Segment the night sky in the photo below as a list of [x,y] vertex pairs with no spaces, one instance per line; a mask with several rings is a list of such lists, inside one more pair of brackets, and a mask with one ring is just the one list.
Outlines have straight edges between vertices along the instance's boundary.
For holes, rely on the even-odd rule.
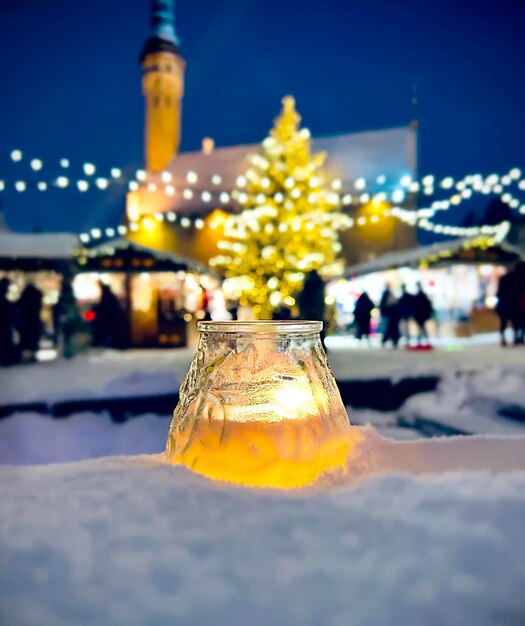
[[[187,65],[183,115],[182,150],[199,149],[202,137],[212,135],[218,146],[261,141],[271,126],[283,95],[293,93],[304,122],[316,136],[406,125],[415,114],[411,100],[412,84],[418,85],[417,116],[420,122],[420,173],[460,176],[470,173],[503,173],[515,165],[525,169],[525,36],[525,3],[519,0],[482,1],[374,0],[359,3],[348,0],[176,0],[177,28]],[[142,162],[143,107],[138,56],[149,31],[149,0],[92,0],[85,2],[58,0],[2,0],[0,7],[0,25],[2,93],[0,100],[0,179],[28,177],[27,160],[36,156],[44,161],[44,169],[35,179],[50,179],[59,174],[58,159],[71,158],[70,176],[79,175],[82,162],[94,162],[105,176],[111,166],[137,168]],[[1,192],[6,220],[14,230],[82,230],[90,226],[115,224],[124,206],[124,189],[109,192],[68,190]],[[25,163],[11,164],[9,154],[15,148],[23,150]]]

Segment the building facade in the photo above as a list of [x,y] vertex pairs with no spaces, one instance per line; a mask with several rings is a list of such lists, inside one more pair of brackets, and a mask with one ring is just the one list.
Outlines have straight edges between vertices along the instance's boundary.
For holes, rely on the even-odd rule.
[[[248,167],[247,155],[259,152],[258,144],[215,148],[212,139],[203,140],[203,151],[178,154],[185,63],[182,57],[176,33],[173,0],[152,0],[152,34],[146,42],[141,57],[143,73],[142,85],[145,102],[145,176],[138,189],[129,193],[127,199],[127,220],[137,225],[130,236],[138,242],[151,247],[173,252],[205,264],[219,252],[217,244],[221,237],[225,216],[240,209],[230,194]],[[327,152],[325,167],[327,178],[341,180],[340,196],[353,197],[344,208],[359,226],[341,234],[342,257],[350,264],[368,260],[388,251],[413,247],[416,243],[415,228],[397,219],[375,203],[363,200],[358,181],[366,180],[366,192],[371,198],[380,191],[388,195],[403,177],[415,178],[417,171],[417,126],[412,124],[405,127],[313,139],[313,151]],[[416,208],[405,201],[404,208]]]

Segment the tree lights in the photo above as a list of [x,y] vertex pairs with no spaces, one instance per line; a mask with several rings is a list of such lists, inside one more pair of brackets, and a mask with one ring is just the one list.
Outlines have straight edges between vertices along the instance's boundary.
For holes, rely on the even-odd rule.
[[293,97],[283,98],[283,109],[269,135],[262,143],[261,152],[251,157],[249,170],[236,180],[237,188],[231,195],[245,208],[241,214],[230,216],[225,223],[223,240],[219,242],[219,248],[225,252],[209,260],[212,266],[224,271],[230,287],[240,298],[240,303],[252,305],[255,315],[262,320],[271,317],[273,310],[293,301],[293,297],[302,284],[305,273],[311,270],[322,270],[326,275],[333,276],[342,271],[342,262],[338,260],[334,245],[337,241],[338,231],[348,226],[348,217],[339,211],[339,196],[325,188],[322,166],[325,154],[312,155],[310,151],[310,134],[299,129],[300,117],[296,111]]

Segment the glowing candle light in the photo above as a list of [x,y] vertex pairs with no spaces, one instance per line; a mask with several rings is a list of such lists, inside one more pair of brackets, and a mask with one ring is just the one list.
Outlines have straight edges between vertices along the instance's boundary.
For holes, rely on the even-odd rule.
[[323,323],[313,321],[275,322],[261,321],[257,322],[200,322],[198,326],[201,334],[198,350],[180,392],[180,397],[169,432],[166,453],[170,462],[183,464],[208,477],[255,486],[290,488],[311,484],[324,473],[345,465],[347,457],[361,436],[358,430],[351,427],[334,380],[327,366],[319,335]]

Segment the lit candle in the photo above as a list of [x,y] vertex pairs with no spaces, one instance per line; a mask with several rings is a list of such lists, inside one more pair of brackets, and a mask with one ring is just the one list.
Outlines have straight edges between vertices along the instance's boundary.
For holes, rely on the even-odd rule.
[[[257,351],[257,334],[251,337],[256,351],[244,348],[239,352],[210,365],[204,377],[201,372],[201,389],[189,389],[199,377],[199,372],[191,370],[181,390],[181,408],[177,408],[168,439],[167,456],[173,462],[183,464],[209,477],[254,486],[283,487],[299,487],[312,483],[323,473],[344,465],[358,435],[350,426],[334,380],[321,357],[318,331],[300,335],[301,324],[321,324],[314,322],[298,322],[298,342],[287,342],[288,352],[276,350],[284,344],[276,338],[260,337],[261,345]],[[273,324],[284,333],[283,322]],[[258,325],[253,322],[246,324],[252,329]],[[195,399],[187,403],[187,393]],[[267,331],[270,323],[261,321]],[[273,346],[273,353],[268,351],[268,345]]]

